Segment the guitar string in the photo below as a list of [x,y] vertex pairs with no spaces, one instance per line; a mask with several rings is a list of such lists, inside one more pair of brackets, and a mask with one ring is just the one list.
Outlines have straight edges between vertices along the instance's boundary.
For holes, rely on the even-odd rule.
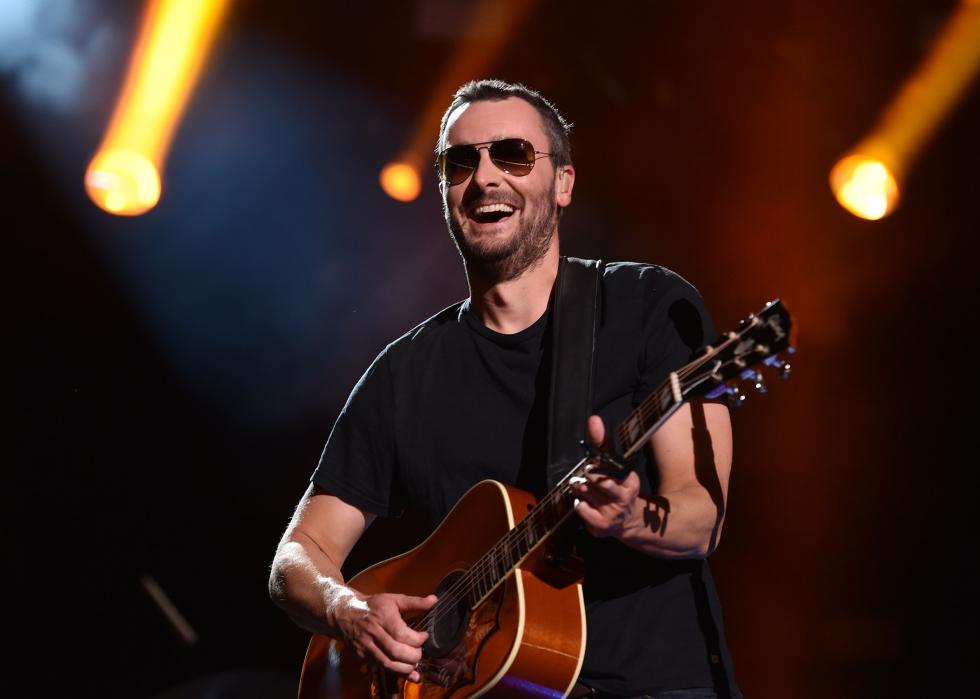
[[[514,552],[518,561],[531,552],[544,537],[531,542],[527,535],[535,530],[541,513],[563,503],[570,490],[565,482],[580,468],[575,468],[549,493],[532,507],[528,515],[510,530],[447,590],[433,609],[413,624],[413,628],[420,629],[431,621],[433,625],[455,607],[462,594],[481,593],[483,589],[474,585],[479,577],[491,589],[516,567]],[[644,400],[637,409],[619,427],[617,432],[624,443],[627,437],[626,424],[634,416],[645,422],[653,412],[660,412],[659,403],[671,392],[666,382]],[[713,352],[693,361],[677,372],[678,378],[686,378],[701,368],[719,352],[740,337],[734,334],[719,345]],[[545,536],[571,512],[566,512],[556,518],[555,524],[544,522]],[[523,538],[528,551],[521,554],[521,548],[513,545]],[[431,661],[425,657],[419,667],[427,670]],[[487,570],[492,570],[494,576],[486,581]],[[504,559],[506,555],[506,566],[498,566]],[[732,360],[721,363],[720,368],[732,362]],[[440,614],[440,606],[447,611]]]
[[[544,524],[546,534],[550,528],[548,521],[538,522],[541,518],[541,513],[563,503],[569,491],[567,482],[577,468],[564,477],[551,492],[534,505],[528,515],[510,530],[484,554],[481,558],[444,592],[436,606],[413,624],[412,628],[418,629],[426,625],[428,621],[436,622],[455,608],[455,604],[471,591],[479,593],[480,589],[475,586],[477,576],[486,580],[488,587],[492,587],[497,583],[486,579],[486,573],[492,570],[496,572],[497,568],[496,563],[503,560],[502,554],[510,558],[510,554],[504,554],[505,551],[514,550],[513,544],[515,539],[526,536],[528,529],[535,529],[540,524]],[[545,538],[539,534],[534,535],[539,538],[529,545],[528,554]],[[501,568],[502,575],[497,576],[499,580],[503,579],[515,565],[511,564],[506,570]],[[447,610],[442,614],[439,607]]]
[[[454,608],[454,603],[460,601],[461,594],[481,593],[483,588],[474,586],[477,577],[485,582],[491,589],[516,568],[513,553],[516,549],[518,561],[529,554],[544,538],[528,543],[527,535],[536,528],[541,513],[563,503],[570,490],[565,482],[579,469],[575,468],[516,525],[453,584],[440,599],[440,604],[414,623],[413,628],[419,629],[430,621],[434,624],[443,616]],[[664,384],[646,399],[633,414],[645,421],[653,411],[661,412],[657,403],[668,394],[668,385]],[[685,378],[701,368],[719,352],[737,339],[740,335],[733,335],[723,342],[709,354],[690,363],[677,372],[678,378]],[[544,521],[545,536],[571,512],[569,511],[557,517],[554,525]],[[520,547],[514,548],[515,539],[524,539],[527,552],[522,554]],[[619,427],[620,438],[625,441],[626,436],[625,420]],[[431,661],[426,657],[420,664],[420,668],[428,669]],[[495,579],[486,580],[487,570],[492,570]],[[721,363],[719,369],[733,362],[733,358]],[[502,556],[506,557],[506,566],[497,566],[505,560]],[[441,613],[439,607],[446,609],[446,613]]]
[[[430,621],[435,622],[454,608],[454,604],[460,601],[463,595],[473,592],[482,593],[482,585],[478,586],[480,582],[485,582],[491,588],[501,579],[507,575],[514,566],[514,553],[516,549],[518,560],[524,555],[513,545],[522,538],[526,538],[529,529],[538,524],[538,513],[555,506],[569,493],[568,488],[562,485],[567,477],[556,489],[533,508],[531,512],[493,546],[444,593],[439,606],[416,622],[416,627],[422,627]],[[712,358],[710,355],[688,365],[677,374],[687,376]],[[539,542],[535,541],[533,545],[529,545],[528,554]],[[489,580],[486,572],[492,572],[493,576]],[[734,360],[727,360],[722,366],[730,363]],[[503,567],[499,563],[507,563]]]
[[[477,599],[490,595],[490,590],[484,596],[480,589],[471,584],[464,587],[463,582],[478,570],[483,578],[489,562],[496,558],[498,549],[505,548],[515,537],[519,530],[528,530],[547,508],[562,504],[568,491],[567,481],[577,469],[573,469],[540,501],[534,505],[528,515],[510,530],[493,546],[443,594],[436,606],[420,619],[413,623],[411,627],[418,631],[425,626],[431,618],[432,628],[443,618],[454,610],[458,602],[472,590],[478,595]],[[423,673],[428,671],[434,659],[425,656],[418,665],[418,670]],[[502,581],[517,564],[511,564],[509,569],[498,577],[498,581]],[[529,554],[541,540],[537,540],[527,548]],[[488,587],[492,588],[497,584],[488,580]],[[442,614],[439,609],[443,604],[446,611]]]
[[[519,534],[526,536],[526,530],[537,524],[538,514],[543,511],[560,503],[570,491],[566,482],[573,473],[580,469],[575,469],[562,479],[556,487],[532,508],[526,517],[511,529],[456,581],[445,591],[436,606],[413,623],[412,628],[418,630],[430,623],[435,623],[455,608],[455,604],[462,600],[464,595],[481,590],[475,586],[479,579],[484,580],[491,589],[516,566],[510,562],[507,566],[497,566],[502,561],[512,561],[515,541]],[[719,345],[712,354],[693,361],[677,372],[678,376],[685,378],[711,360],[715,354],[738,337],[732,337]],[[663,397],[669,390],[666,383],[652,395]],[[649,396],[635,412],[639,412],[650,400]],[[528,553],[541,542],[536,540],[529,548]],[[723,367],[734,362],[734,358],[721,363]],[[486,572],[493,571],[494,576],[487,580]],[[518,561],[523,555],[517,555]]]
[[[626,418],[617,429],[617,433],[623,443],[629,439],[627,424],[632,418],[637,417],[641,420],[644,430],[648,427],[647,419],[653,412],[660,412],[659,405],[663,399],[672,393],[669,383],[665,382],[640,403],[637,409]],[[677,372],[678,378],[684,379],[694,372],[699,370],[708,362],[716,359],[716,355],[738,339],[740,335],[736,334],[722,342],[709,353],[692,361]],[[733,361],[728,359],[722,366]]]
[[[463,596],[472,592],[481,593],[477,584],[481,579],[491,588],[510,573],[514,566],[512,553],[515,549],[513,545],[519,534],[526,537],[526,530],[538,524],[538,513],[561,503],[569,492],[566,482],[576,469],[567,475],[554,489],[535,505],[525,518],[511,529],[453,584],[444,593],[436,607],[414,623],[412,628],[418,629],[430,622],[435,623],[455,608],[455,604],[462,600]],[[686,377],[713,357],[709,355],[693,361],[677,373]],[[541,542],[536,540],[529,548],[528,553]],[[722,367],[734,362],[733,358],[722,363]],[[719,351],[735,337],[718,346]],[[508,564],[504,566],[497,565],[505,560],[504,555]],[[493,572],[493,576],[487,580],[487,572]],[[544,522],[547,534],[548,523]]]
[[[660,412],[659,405],[665,398],[673,394],[668,382],[665,382],[640,403],[640,405],[620,425],[617,429],[621,441],[626,441],[628,434],[627,424],[633,417],[638,417],[646,428],[646,419],[654,412]],[[713,352],[700,358],[696,359],[677,372],[678,378],[683,379],[695,371],[699,370],[719,352],[736,339],[730,338],[713,350]]]
[[[539,524],[540,514],[548,508],[560,503],[567,492],[566,476],[555,489],[534,506],[525,518],[511,529],[453,584],[445,591],[439,602],[448,606],[451,610],[454,603],[461,600],[460,592],[466,593],[472,590],[479,591],[472,583],[475,576],[485,577],[486,573],[500,557],[501,550],[513,549],[513,540],[519,536],[526,538],[529,529],[533,530]],[[441,616],[436,609],[435,614],[431,612],[418,621],[416,625],[423,624],[431,616],[434,620]],[[540,542],[536,541],[529,546],[528,553]]]
[[[435,625],[455,608],[456,603],[473,593],[479,595],[478,599],[490,594],[491,590],[516,568],[517,561],[530,554],[572,511],[559,512],[552,522],[548,522],[541,513],[554,515],[559,505],[567,503],[566,497],[570,491],[566,482],[581,468],[575,468],[564,477],[553,490],[532,507],[527,516],[511,529],[456,581],[445,592],[435,607],[413,623],[412,628],[419,630],[430,624]],[[660,401],[672,392],[666,382],[644,400],[637,409],[618,428],[622,442],[626,442],[626,422],[635,415],[645,422],[652,412],[664,412],[659,409]],[[713,352],[686,365],[677,372],[678,378],[685,379],[713,359],[718,353],[737,339],[736,335],[721,343]],[[428,671],[432,660],[424,658],[419,664],[420,670]],[[527,537],[538,529],[540,524],[545,534],[535,533],[533,542]],[[721,363],[719,369],[733,363],[734,358]],[[489,589],[484,595],[482,581]],[[494,574],[488,578],[487,571]],[[522,547],[526,547],[526,552],[522,553]]]

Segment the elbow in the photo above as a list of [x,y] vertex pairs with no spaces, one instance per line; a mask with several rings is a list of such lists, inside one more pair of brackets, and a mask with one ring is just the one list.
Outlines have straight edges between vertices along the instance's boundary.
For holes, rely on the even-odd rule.
[[300,583],[304,573],[311,568],[304,555],[301,546],[295,542],[284,539],[280,544],[271,563],[268,584],[268,593],[271,601],[280,608],[289,613],[294,604],[293,599],[298,592],[297,587]]
[[681,558],[691,560],[702,560],[708,558],[714,551],[717,546],[717,541],[712,540],[709,536],[702,536],[690,542],[686,549],[680,557]]
[[702,553],[700,558],[706,558],[712,554],[717,548],[720,543],[723,523],[723,517],[720,513],[712,528],[706,534],[703,538],[701,549]]
[[268,593],[271,601],[281,608],[284,608],[288,598],[286,593],[287,587],[287,577],[284,568],[277,552],[277,554],[272,563],[268,583]]
[[719,512],[717,516],[707,521],[703,521],[690,532],[685,558],[696,559],[705,559],[714,553],[720,543],[723,523],[723,515]]

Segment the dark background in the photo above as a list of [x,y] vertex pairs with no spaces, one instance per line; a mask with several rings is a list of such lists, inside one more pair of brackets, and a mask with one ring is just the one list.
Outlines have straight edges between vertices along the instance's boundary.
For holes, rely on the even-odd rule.
[[[31,695],[188,696],[208,685],[219,696],[291,696],[308,637],[271,605],[266,592],[268,562],[354,380],[386,342],[467,292],[461,266],[444,230],[433,176],[416,202],[399,205],[379,191],[376,173],[409,141],[430,98],[444,106],[452,95],[431,93],[463,45],[477,51],[500,35],[464,30],[472,4],[423,0],[383,3],[235,3],[174,141],[159,207],[136,219],[110,217],[87,202],[81,177],[108,121],[138,24],[140,4],[105,0],[65,15],[65,3],[37,2],[34,43],[0,29],[0,179],[9,454],[3,495],[8,641],[15,649],[4,683],[28,683]],[[736,454],[724,540],[713,560],[740,683],[748,697],[936,696],[972,679],[976,655],[975,394],[980,91],[970,91],[914,163],[895,214],[877,224],[856,219],[836,205],[826,182],[830,167],[867,129],[925,52],[956,4],[944,2],[573,3],[544,0],[501,35],[508,39],[486,73],[539,88],[574,122],[575,202],[562,220],[564,252],[585,256],[653,261],[677,270],[702,291],[719,327],[727,329],[772,297],[782,297],[800,326],[794,376],[735,413]],[[139,584],[143,575],[156,579],[198,634],[196,645],[183,643]],[[400,534],[381,528],[354,553],[352,567],[399,543]]]

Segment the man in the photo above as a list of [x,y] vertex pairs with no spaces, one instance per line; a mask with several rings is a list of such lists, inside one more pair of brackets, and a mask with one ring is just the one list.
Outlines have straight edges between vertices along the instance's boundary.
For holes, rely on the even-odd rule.
[[[520,85],[480,80],[461,87],[443,118],[437,147],[445,219],[465,264],[470,298],[434,316],[386,348],[359,381],[331,433],[319,465],[276,552],[269,585],[272,598],[305,630],[342,637],[358,654],[414,681],[426,633],[410,629],[402,618],[430,608],[437,598],[387,594],[365,595],[345,585],[340,570],[350,550],[376,516],[399,515],[407,502],[420,504],[437,523],[468,488],[488,477],[541,494],[544,489],[550,305],[559,264],[558,214],[571,203],[575,175],[570,156],[567,123],[541,95]],[[586,529],[576,545],[585,562],[586,654],[576,692],[598,695],[671,697],[739,695],[731,680],[716,593],[704,559],[716,547],[723,522],[731,460],[731,433],[727,407],[714,402],[682,406],[653,436],[637,470],[621,480],[593,475],[576,489],[576,511]],[[596,347],[593,414],[586,425],[590,441],[603,443],[606,424],[615,425],[676,368],[691,360],[715,334],[698,293],[680,277],[656,265],[607,264],[602,280],[603,314]]]

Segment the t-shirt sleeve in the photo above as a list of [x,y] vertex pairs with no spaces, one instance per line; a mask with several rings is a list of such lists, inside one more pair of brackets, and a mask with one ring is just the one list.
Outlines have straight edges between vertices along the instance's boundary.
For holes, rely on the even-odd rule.
[[332,493],[351,505],[380,516],[391,516],[401,514],[402,500],[398,486],[396,449],[393,429],[395,404],[393,394],[390,360],[386,349],[375,360],[356,384],[329,435],[318,465],[311,478],[314,484]]
[[666,380],[669,374],[691,361],[702,352],[705,346],[717,339],[715,328],[703,300],[697,290],[687,280],[667,270],[646,293],[644,310],[646,335],[640,370],[640,380],[636,396],[642,399]]

